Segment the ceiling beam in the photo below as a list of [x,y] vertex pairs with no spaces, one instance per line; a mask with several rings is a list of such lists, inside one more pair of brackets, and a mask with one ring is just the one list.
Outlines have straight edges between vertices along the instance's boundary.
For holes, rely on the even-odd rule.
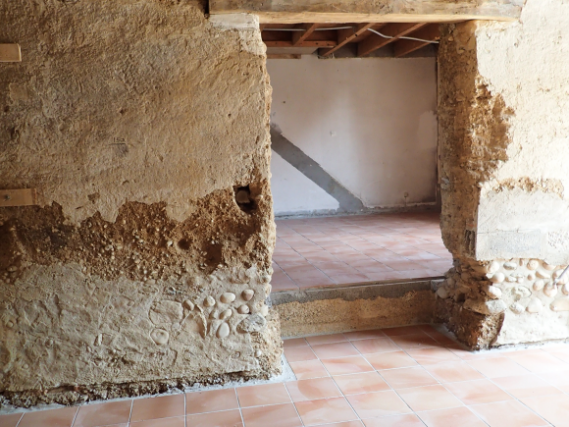
[[291,41],[264,41],[267,47],[267,48],[278,47],[305,47],[326,48],[330,48],[336,46],[337,42],[332,40],[328,41],[305,41],[301,43],[295,44]]
[[374,23],[358,24],[357,28],[349,30],[350,29],[342,30],[338,30],[338,44],[334,48],[330,49],[323,49],[320,56],[328,56],[330,55],[348,43],[352,42],[355,39],[367,31],[367,29],[375,25]]
[[[423,47],[428,45],[430,43],[416,40],[398,40],[394,46],[394,56],[399,58],[408,54]],[[432,41],[436,41],[440,40],[440,32],[439,25],[434,24],[426,26],[411,34],[411,37],[413,37]]]
[[357,56],[360,57],[367,55],[378,49],[383,47],[390,43],[395,42],[400,37],[410,33],[420,28],[426,24],[423,23],[408,23],[404,24],[390,24],[381,28],[381,33],[392,38],[384,38],[378,35],[374,34],[370,37],[367,38],[358,44],[358,51]]
[[303,24],[303,25],[299,27],[305,30],[304,32],[294,32],[292,36],[292,39],[293,45],[298,46],[306,40],[314,31],[317,27],[317,25],[315,24]]
[[319,23],[336,23],[340,22],[363,23],[372,22],[376,23],[415,22],[452,22],[476,19],[478,20],[513,21],[519,19],[522,9],[520,0],[365,0],[268,0],[264,1],[252,0],[209,0],[209,10],[211,15],[230,14],[240,14],[244,13],[258,15],[261,23],[297,24],[306,22]]

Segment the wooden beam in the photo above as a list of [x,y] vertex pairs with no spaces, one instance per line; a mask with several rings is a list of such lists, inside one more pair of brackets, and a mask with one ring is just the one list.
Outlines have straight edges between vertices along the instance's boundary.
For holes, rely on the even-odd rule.
[[264,30],[267,24],[260,24],[260,25],[259,27],[261,32]]
[[36,189],[14,189],[12,190],[0,190],[0,207],[28,206],[37,204]]
[[381,33],[392,38],[384,38],[375,34],[372,36],[367,38],[358,44],[358,58],[367,55],[376,50],[385,46],[390,43],[395,42],[400,37],[410,33],[420,28],[426,24],[422,23],[407,23],[405,24],[393,24],[387,25],[381,28]]
[[265,43],[268,48],[275,47],[309,47],[324,48],[328,48],[336,46],[337,42],[335,41],[305,41],[299,44],[294,45],[292,41],[265,41]]
[[22,58],[21,55],[21,49],[19,44],[0,44],[0,62],[21,62]]
[[314,31],[317,27],[317,25],[315,24],[303,24],[300,28],[304,29],[306,31],[302,32],[293,32],[292,39],[293,45],[298,46],[304,42]]
[[[395,57],[401,57],[421,48],[429,44],[430,43],[413,40],[399,40],[394,44],[394,49]],[[432,41],[436,41],[440,40],[440,32],[439,25],[433,24],[422,28],[417,31],[410,34],[411,37],[413,37]]]
[[209,0],[209,10],[211,15],[224,14],[240,14],[245,13],[258,15],[261,23],[299,24],[308,22],[321,24],[346,22],[355,23],[363,23],[372,22],[376,23],[441,22],[452,22],[477,19],[478,20],[511,21],[519,19],[522,9],[520,0],[364,0],[267,0],[263,1],[253,0]]
[[267,59],[301,59],[301,55],[299,54],[267,54]]
[[331,49],[323,49],[320,56],[328,56],[330,55],[345,45],[351,42],[362,34],[366,32],[368,28],[372,27],[375,23],[368,23],[364,24],[360,24],[355,28],[351,30],[338,30],[338,45]]

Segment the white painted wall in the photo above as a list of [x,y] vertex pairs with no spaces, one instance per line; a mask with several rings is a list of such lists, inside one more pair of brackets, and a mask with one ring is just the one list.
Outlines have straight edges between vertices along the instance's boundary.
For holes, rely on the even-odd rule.
[[[283,135],[318,163],[331,175],[361,200],[366,207],[398,207],[420,203],[434,203],[436,196],[436,150],[437,144],[436,101],[436,58],[398,59],[352,59],[320,60],[313,56],[304,56],[301,60],[268,60],[268,69],[273,87],[272,120],[282,131]],[[276,214],[334,209],[338,206],[337,202],[301,174],[273,151],[271,183]]]

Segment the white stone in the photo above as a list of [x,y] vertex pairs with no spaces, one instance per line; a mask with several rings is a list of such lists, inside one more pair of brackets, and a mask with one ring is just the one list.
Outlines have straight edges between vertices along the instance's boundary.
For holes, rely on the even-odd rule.
[[224,322],[218,327],[216,336],[221,339],[226,338],[230,333],[230,328],[228,324]]
[[536,270],[539,266],[539,261],[534,259],[533,259],[528,262],[527,267],[530,270]]
[[263,352],[259,349],[257,349],[255,353],[255,357],[257,357],[257,358],[262,356],[263,354]]
[[507,276],[506,279],[507,282],[513,283],[517,281],[516,277],[512,276]]
[[442,286],[437,289],[436,294],[439,298],[444,299],[448,298],[449,296],[449,294],[447,288],[443,286]]
[[232,311],[231,309],[227,309],[220,313],[219,318],[223,320],[228,318],[231,317],[232,313]]
[[558,267],[555,265],[551,265],[545,262],[543,262],[542,265],[544,269],[551,271],[556,269]]
[[486,291],[485,291],[488,296],[493,299],[499,299],[502,295],[502,291],[498,287],[491,285],[489,285],[486,289]]
[[493,315],[501,313],[505,311],[507,307],[505,303],[501,300],[492,300],[488,301],[480,300],[467,299],[464,304],[464,308],[483,314],[489,315]]
[[512,296],[517,300],[531,296],[532,292],[527,288],[524,286],[515,286],[515,287],[511,289]]
[[238,308],[238,312],[241,314],[248,314],[250,311],[249,307],[246,305],[242,305]]
[[543,280],[538,280],[536,281],[535,281],[532,287],[535,291],[539,291],[543,289],[545,285],[545,281]]
[[169,334],[167,331],[160,329],[154,329],[150,334],[150,336],[156,344],[161,345],[163,345],[167,343],[169,339]]
[[540,312],[543,307],[542,301],[536,298],[533,298],[529,303],[526,309],[528,312],[532,313],[536,313]]
[[527,279],[528,281],[533,282],[535,279],[535,275],[533,273],[529,273],[531,274],[528,274]]
[[213,297],[209,296],[208,295],[204,301],[204,306],[209,307],[210,307],[214,306],[216,301],[215,300]]
[[550,277],[550,275],[546,272],[540,271],[542,270],[537,270],[536,273],[535,273],[538,278],[545,279],[549,279]]
[[493,273],[497,272],[500,268],[500,264],[496,261],[492,261],[487,267],[488,274],[489,273]]
[[185,300],[183,303],[183,305],[186,309],[191,310],[193,310],[195,306],[193,302],[190,300]]
[[517,314],[521,314],[525,310],[523,306],[522,305],[518,303],[515,303],[510,306],[510,310],[513,312]]
[[557,287],[552,285],[553,284],[549,284],[545,286],[544,291],[545,295],[549,296],[550,297],[554,297],[557,293]]
[[551,310],[558,312],[561,311],[569,311],[569,298],[562,298],[564,299],[559,299],[553,302],[550,306]]
[[569,284],[564,284],[562,288],[562,290],[563,294],[568,295],[569,295]]
[[515,270],[517,268],[517,264],[514,262],[505,262],[504,264],[504,268],[508,270]]
[[504,282],[505,279],[505,275],[503,273],[500,272],[493,274],[491,278],[490,276],[490,281],[494,283],[500,283]]
[[255,291],[251,289],[248,289],[242,292],[242,296],[243,300],[248,301],[249,301],[253,298]]
[[223,303],[229,303],[233,302],[236,298],[235,294],[230,292],[226,292],[221,295],[220,300]]

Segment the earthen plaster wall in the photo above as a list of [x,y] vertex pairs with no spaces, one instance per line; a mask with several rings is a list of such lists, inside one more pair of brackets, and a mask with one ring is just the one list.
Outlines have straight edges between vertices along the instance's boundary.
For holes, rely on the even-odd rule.
[[220,381],[236,377],[265,377],[280,369],[280,337],[278,320],[264,302],[270,291],[271,257],[275,238],[269,182],[269,110],[271,93],[265,66],[265,50],[255,18],[246,16],[207,21],[200,1],[121,0],[85,1],[0,1],[0,42],[20,43],[24,61],[16,64],[0,64],[0,189],[36,188],[39,206],[0,208],[0,401],[27,406],[40,401],[70,403],[81,400],[160,391],[176,385]]
[[[474,346],[496,345],[569,338],[569,287],[565,279],[557,280],[569,259],[569,204],[567,162],[569,158],[569,117],[567,113],[569,86],[569,2],[551,0],[527,0],[518,23],[471,22],[445,28],[439,53],[441,187],[443,206],[442,228],[445,242],[456,258],[455,268],[449,272],[447,282],[439,292],[441,298],[454,300],[450,322]],[[456,310],[456,305],[472,314],[467,316]]]

